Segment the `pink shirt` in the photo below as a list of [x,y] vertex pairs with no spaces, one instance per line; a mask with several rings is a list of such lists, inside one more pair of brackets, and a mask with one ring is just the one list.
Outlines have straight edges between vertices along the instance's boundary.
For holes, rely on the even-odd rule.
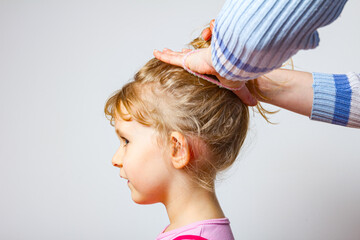
[[187,235],[191,235],[200,236],[206,239],[211,240],[234,240],[234,238],[230,226],[230,221],[226,218],[220,218],[218,219],[212,219],[196,222],[168,232],[163,232],[167,229],[165,227],[164,231],[155,239],[158,240],[171,240],[179,236]]

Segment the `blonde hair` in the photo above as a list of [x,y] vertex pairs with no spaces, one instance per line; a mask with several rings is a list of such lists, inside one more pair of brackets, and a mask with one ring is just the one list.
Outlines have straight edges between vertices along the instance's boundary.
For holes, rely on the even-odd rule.
[[[168,64],[154,58],[147,62],[135,75],[133,80],[125,85],[107,100],[104,110],[112,125],[114,125],[114,121],[118,116],[127,121],[134,120],[144,125],[152,127],[159,133],[159,137],[165,144],[169,144],[171,132],[177,131],[183,134],[189,143],[191,154],[190,163],[183,169],[202,187],[213,192],[216,173],[225,169],[233,164],[242,146],[247,134],[249,123],[249,108],[232,92],[190,74],[182,68]],[[194,41],[200,43],[202,39],[197,39],[192,42],[192,46],[198,46]],[[121,111],[121,104],[125,107],[127,114]]]

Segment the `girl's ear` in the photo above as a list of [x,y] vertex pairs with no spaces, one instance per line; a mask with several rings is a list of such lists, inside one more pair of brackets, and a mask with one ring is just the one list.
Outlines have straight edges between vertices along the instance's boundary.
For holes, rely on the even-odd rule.
[[173,166],[177,169],[180,169],[184,167],[189,163],[190,159],[190,151],[188,143],[184,135],[178,132],[172,132],[170,138],[171,138],[170,143],[170,148],[171,158]]

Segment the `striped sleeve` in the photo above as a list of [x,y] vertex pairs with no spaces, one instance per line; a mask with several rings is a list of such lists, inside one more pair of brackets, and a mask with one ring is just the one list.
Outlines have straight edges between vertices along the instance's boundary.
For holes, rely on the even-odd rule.
[[360,128],[360,75],[352,72],[347,74],[335,74],[313,73],[313,80],[314,78],[313,87],[314,94],[311,119],[349,127]]
[[302,49],[312,49],[318,46],[319,40],[317,29],[334,21],[340,14],[347,0],[259,0],[255,1],[251,0],[227,0],[216,19],[213,34],[211,46],[212,50],[212,62],[216,70],[221,76],[231,80],[240,80],[244,81],[255,78],[281,66],[288,59]]

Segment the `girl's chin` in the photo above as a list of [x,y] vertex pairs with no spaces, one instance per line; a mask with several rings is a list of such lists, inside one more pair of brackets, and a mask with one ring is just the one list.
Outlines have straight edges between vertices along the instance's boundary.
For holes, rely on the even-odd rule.
[[136,204],[145,205],[154,204],[159,202],[157,201],[151,201],[151,200],[144,197],[145,196],[140,196],[132,191],[131,195],[132,199]]

